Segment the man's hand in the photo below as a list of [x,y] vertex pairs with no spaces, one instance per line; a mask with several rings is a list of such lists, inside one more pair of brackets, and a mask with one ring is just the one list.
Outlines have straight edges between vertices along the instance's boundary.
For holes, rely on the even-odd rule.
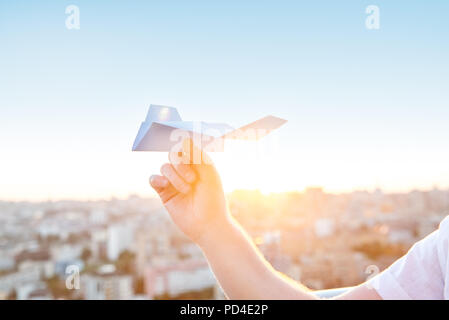
[[[175,150],[169,153],[169,159],[170,163],[165,163],[161,168],[161,175],[155,175],[151,176],[150,181],[151,186],[155,189],[173,220],[176,224],[186,235],[199,244],[207,239],[209,235],[213,235],[230,222],[228,211],[220,178],[208,155],[198,148],[194,146],[192,140],[188,139],[184,141],[182,150]],[[190,164],[193,160],[194,164]]]
[[[219,175],[207,155],[199,149],[194,147],[191,140],[186,140],[180,157],[176,151],[169,155],[170,163],[164,164],[161,169],[162,175],[155,175],[150,178],[151,185],[157,192],[173,220],[181,230],[201,247],[214,273],[227,296],[232,299],[318,299],[309,290],[301,285],[282,276],[269,265],[240,226],[229,216]],[[338,298],[343,299],[381,299],[375,290],[370,290],[365,284]],[[192,159],[200,164],[190,164]]]

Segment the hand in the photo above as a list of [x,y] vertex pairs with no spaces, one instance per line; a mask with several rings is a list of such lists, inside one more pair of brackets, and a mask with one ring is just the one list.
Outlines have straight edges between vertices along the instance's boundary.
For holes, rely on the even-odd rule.
[[[170,163],[165,163],[161,168],[161,175],[155,175],[151,176],[150,181],[151,186],[155,189],[176,225],[191,239],[201,245],[201,241],[206,239],[208,235],[216,233],[226,225],[230,223],[230,219],[220,178],[211,160],[205,152],[194,146],[191,139],[186,139],[183,144],[182,153],[177,150],[169,153],[169,159]],[[192,158],[194,164],[190,164]]]

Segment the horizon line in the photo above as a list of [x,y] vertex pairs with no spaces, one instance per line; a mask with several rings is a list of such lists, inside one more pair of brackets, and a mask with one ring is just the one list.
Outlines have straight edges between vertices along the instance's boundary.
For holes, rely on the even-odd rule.
[[[346,195],[356,193],[372,193],[380,192],[387,195],[403,195],[415,192],[420,192],[422,193],[434,191],[442,191],[449,192],[449,187],[446,188],[435,186],[431,188],[412,188],[405,190],[386,190],[379,187],[375,188],[364,188],[342,191],[327,191],[326,188],[319,186],[310,186],[303,189],[296,189],[281,191],[276,191],[264,192],[257,188],[253,189],[235,189],[229,192],[225,192],[226,196],[236,192],[259,192],[261,195],[266,196],[291,193],[296,193],[303,194],[310,190],[321,190],[324,194],[333,195]],[[155,193],[145,195],[141,193],[130,193],[125,196],[112,195],[104,197],[79,197],[75,196],[70,198],[65,197],[43,198],[30,198],[26,199],[20,198],[0,198],[0,202],[23,203],[40,203],[63,202],[96,202],[117,200],[122,201],[128,200],[132,198],[151,199],[159,199]]]

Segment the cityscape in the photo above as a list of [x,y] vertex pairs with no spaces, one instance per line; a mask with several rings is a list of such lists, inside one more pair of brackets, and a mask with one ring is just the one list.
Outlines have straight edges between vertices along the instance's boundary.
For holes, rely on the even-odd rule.
[[[339,306],[358,317],[381,312],[381,308],[352,312],[347,303],[317,309],[316,303],[277,300],[418,300],[449,299],[449,79],[449,1],[235,1],[20,1],[0,1],[0,301],[17,312],[44,308],[44,314],[65,315],[78,311],[86,316],[88,304],[104,318],[107,311],[126,318],[144,308],[143,314],[161,314],[166,318],[255,318],[259,307],[261,318],[288,318],[309,306],[315,314],[328,310],[335,317]],[[17,308],[17,303],[31,303],[33,308]],[[68,305],[83,303],[81,309]]]
[[[132,195],[125,199],[113,198],[101,201],[0,202],[0,299],[85,299],[89,300],[130,299],[226,299],[199,248],[178,230],[157,198],[145,198]],[[416,242],[438,228],[438,224],[449,212],[449,190],[435,188],[427,191],[411,191],[407,193],[385,193],[380,190],[335,194],[328,193],[320,188],[309,188],[304,191],[264,194],[256,190],[237,190],[227,195],[229,207],[232,214],[244,227],[265,257],[275,269],[314,290],[320,290],[358,285],[384,269],[401,256]]]

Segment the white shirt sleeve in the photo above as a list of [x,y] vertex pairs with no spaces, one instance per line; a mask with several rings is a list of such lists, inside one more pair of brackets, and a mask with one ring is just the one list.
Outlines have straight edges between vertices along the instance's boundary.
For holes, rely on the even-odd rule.
[[383,299],[444,299],[447,295],[445,288],[446,278],[448,265],[449,221],[449,217],[446,217],[441,223],[439,229],[417,243],[409,250],[407,254],[398,260],[388,268],[378,275],[372,278],[369,283]]

